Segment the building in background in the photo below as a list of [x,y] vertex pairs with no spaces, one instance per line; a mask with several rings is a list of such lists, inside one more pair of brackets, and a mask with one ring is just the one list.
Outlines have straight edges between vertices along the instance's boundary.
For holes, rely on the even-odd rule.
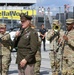
[[[45,13],[43,14],[38,13],[38,9],[37,9],[36,8],[36,1],[38,0],[15,0],[17,1],[13,0],[0,0],[0,22],[8,24],[7,25],[7,30],[10,28],[17,27],[18,24],[19,26],[18,22],[20,19],[19,14],[21,13],[25,13],[29,15],[33,16],[33,21],[32,21],[35,26],[36,24],[36,27],[38,30],[43,23],[45,26],[45,28],[50,29],[51,27],[51,23],[49,19],[49,15],[47,14],[46,16],[44,9],[43,11],[43,6],[42,9],[42,13]],[[37,7],[38,8],[38,5]]]
[[30,6],[36,3],[36,0],[0,0],[0,6],[6,6],[4,5],[9,6]]
[[[62,29],[65,29],[66,20],[64,14],[66,13],[60,13],[60,22],[62,23],[61,27],[62,25]],[[73,18],[73,12],[68,12],[67,14],[67,18]],[[57,19],[59,19],[59,13],[57,13],[55,17]]]
[[29,15],[36,14],[36,11],[34,10],[32,10],[31,6],[32,8],[32,4],[33,6],[36,2],[36,0],[0,0],[0,23],[3,22],[1,23],[6,23],[7,26],[7,30],[10,28],[16,27],[18,24],[19,19],[20,20],[19,14],[22,13],[27,13]]

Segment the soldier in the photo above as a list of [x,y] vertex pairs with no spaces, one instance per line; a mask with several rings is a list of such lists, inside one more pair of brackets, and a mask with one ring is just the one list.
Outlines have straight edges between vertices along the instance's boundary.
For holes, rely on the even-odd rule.
[[63,37],[64,42],[65,41],[63,55],[63,75],[74,75],[74,28],[73,27],[74,23],[74,19],[67,19],[66,22],[68,32],[66,36],[65,34]]
[[50,41],[50,48],[51,46],[49,55],[51,64],[52,71],[52,75],[55,75],[55,73],[59,73],[60,69],[60,53],[61,53],[59,49],[58,51],[59,42],[62,36],[63,35],[64,35],[63,29],[62,31],[61,29],[61,25],[58,20],[53,20],[52,29],[47,32],[47,36],[46,36],[48,41]]
[[[8,72],[11,59],[11,43],[12,43],[9,33],[6,33],[6,24],[0,24],[0,40],[1,38],[0,43],[0,50],[2,54],[2,75],[8,75]],[[0,65],[1,65],[1,64],[0,63]]]
[[[36,57],[36,61],[34,71],[34,75],[40,75],[40,71],[41,59],[41,40],[39,32],[38,35],[38,48],[37,52],[35,56]],[[35,29],[35,26],[33,25],[30,26],[34,29]]]
[[18,50],[17,51],[17,57],[16,61],[18,65],[18,71],[19,75],[34,75],[34,65],[36,62],[35,55],[38,49],[38,37],[37,32],[33,29],[31,27],[31,21],[32,17],[24,14],[25,13],[21,13],[20,17],[21,23],[22,26],[20,27],[22,27],[20,31],[17,31],[15,37],[16,35],[16,40],[19,36],[19,39],[17,45]]

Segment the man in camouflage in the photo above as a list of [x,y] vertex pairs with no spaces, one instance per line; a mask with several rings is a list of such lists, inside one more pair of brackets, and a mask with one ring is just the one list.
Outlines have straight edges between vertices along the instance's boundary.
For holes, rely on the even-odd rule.
[[67,34],[63,36],[63,40],[65,41],[63,55],[63,72],[62,70],[63,74],[64,75],[74,75],[74,27],[73,29],[74,23],[74,19],[68,19],[66,20],[67,30],[68,30]]
[[6,33],[6,25],[4,24],[0,24],[0,52],[2,56],[2,64],[0,64],[2,66],[2,70],[1,71],[2,75],[8,75],[8,72],[11,59],[11,43],[12,43],[9,33]]
[[62,29],[61,30],[61,25],[58,20],[53,20],[52,29],[47,32],[47,36],[46,37],[49,42],[50,40],[50,51],[49,56],[51,64],[52,71],[52,75],[55,75],[59,73],[60,69],[60,60],[59,62],[60,58],[60,53],[61,53],[59,49],[58,51],[59,41],[61,38],[63,34],[64,36],[64,33]]
[[25,13],[21,13],[20,17],[21,23],[21,30],[16,32],[16,36],[15,34],[16,38],[16,41],[18,38],[17,49],[18,47],[17,52],[17,60],[16,61],[18,65],[18,71],[19,75],[34,75],[34,66],[36,62],[35,55],[38,49],[38,36],[37,32],[33,29],[31,27],[31,21],[32,17],[24,14]]
[[[35,54],[36,61],[34,69],[34,75],[40,75],[40,71],[41,59],[41,40],[39,32],[38,34],[38,49],[36,55]],[[31,25],[31,28],[35,29],[35,26],[33,25]]]

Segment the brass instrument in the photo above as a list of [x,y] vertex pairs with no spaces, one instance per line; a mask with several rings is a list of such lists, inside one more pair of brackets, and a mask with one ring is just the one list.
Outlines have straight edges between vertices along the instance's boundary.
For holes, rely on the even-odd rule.
[[57,24],[53,25],[53,29],[56,33],[57,32],[60,30],[60,25],[55,25]]

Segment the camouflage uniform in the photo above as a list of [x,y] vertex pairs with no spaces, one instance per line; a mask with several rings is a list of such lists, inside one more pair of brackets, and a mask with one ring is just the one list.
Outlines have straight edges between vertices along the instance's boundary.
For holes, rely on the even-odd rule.
[[[61,54],[60,50],[57,51],[58,47],[59,44],[58,44],[58,40],[61,39],[62,35],[64,34],[63,30],[61,29],[60,30],[58,29],[59,33],[55,31],[54,31],[54,28],[52,29],[47,32],[47,36],[46,37],[47,37],[47,40],[50,41],[50,48],[52,49],[50,50],[49,57],[50,57],[51,67],[52,68],[52,72],[53,72],[52,75],[55,75],[55,71],[57,75],[60,69],[60,57],[61,57],[60,54]],[[53,21],[53,27],[54,25],[58,25],[60,27],[60,24],[58,23],[58,20],[55,20]],[[61,49],[61,47],[59,49]],[[53,33],[54,32],[54,33]]]
[[[0,39],[1,37],[0,45],[0,49],[2,57],[2,75],[8,75],[8,72],[11,59],[11,42],[10,44],[11,41],[9,33],[3,33],[5,34],[0,33]],[[5,28],[6,27],[5,24],[0,24],[0,28]],[[1,64],[0,63],[0,65],[1,65]]]
[[[71,29],[68,33],[67,35],[68,39],[69,40],[65,43],[63,55],[63,75],[74,75],[74,29]],[[74,20],[72,19],[67,19],[66,23],[68,24],[66,25],[71,25]]]
[[[38,50],[35,56],[36,60],[35,66],[34,69],[34,75],[40,75],[40,71],[41,59],[41,40],[39,32],[38,35],[38,42],[39,40],[38,45]],[[30,26],[34,29],[35,29],[35,26],[33,25]]]
[[38,46],[38,50],[35,56],[36,57],[36,61],[34,70],[35,74],[33,75],[40,75],[40,71],[41,59],[41,39],[38,33],[38,42],[39,40]]

